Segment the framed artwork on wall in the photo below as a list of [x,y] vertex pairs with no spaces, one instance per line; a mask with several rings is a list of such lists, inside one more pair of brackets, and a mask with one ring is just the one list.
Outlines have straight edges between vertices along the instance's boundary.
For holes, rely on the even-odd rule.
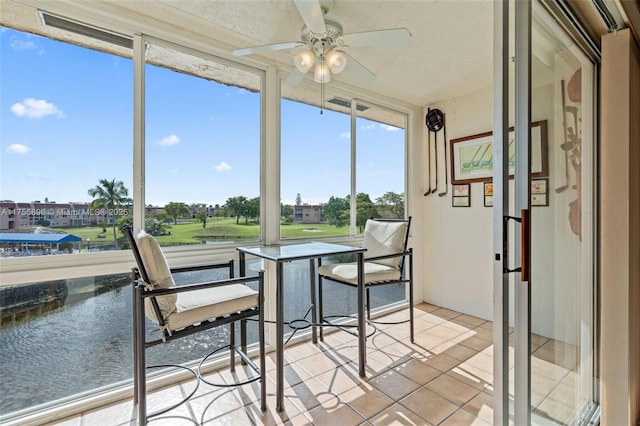
[[[487,132],[456,139],[450,140],[451,158],[451,179],[453,184],[491,181],[493,177],[493,132]],[[532,177],[536,178],[548,176],[547,120],[531,123],[531,167]],[[515,165],[515,133],[512,127],[508,134],[509,144],[509,174],[512,178]]]
[[452,185],[453,190],[452,199],[452,207],[470,207],[470,184],[458,184],[456,185]]

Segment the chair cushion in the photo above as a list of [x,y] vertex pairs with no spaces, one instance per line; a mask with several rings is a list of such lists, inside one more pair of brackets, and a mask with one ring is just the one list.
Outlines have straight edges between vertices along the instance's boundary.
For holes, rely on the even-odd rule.
[[200,290],[183,292],[177,294],[176,310],[168,316],[167,321],[168,328],[171,330],[178,330],[193,324],[201,323],[207,320],[223,316],[229,314],[257,307],[259,302],[258,292],[243,284],[232,284],[229,285]]
[[[401,252],[404,248],[404,242],[407,229],[407,222],[396,222],[378,221],[369,219],[366,223],[364,232],[363,247],[367,249],[365,253],[365,258],[387,255]],[[397,257],[376,261],[376,263],[392,266],[398,268],[401,258]]]
[[[319,275],[332,279],[348,282],[357,286],[358,279],[357,268],[357,261],[350,263],[341,263],[321,265],[318,271]],[[378,281],[396,280],[400,279],[401,275],[400,271],[396,266],[392,266],[371,262],[364,262],[364,269],[365,274],[364,281],[365,284]]]
[[[156,239],[152,236],[141,230],[136,237],[136,241],[145,269],[151,282],[145,284],[152,289],[167,288],[175,287],[175,283],[163,252]],[[160,309],[164,318],[175,311],[177,296],[173,293],[172,295],[160,296],[156,297]],[[145,312],[148,317],[157,323],[159,322],[152,305],[150,298],[145,298]]]

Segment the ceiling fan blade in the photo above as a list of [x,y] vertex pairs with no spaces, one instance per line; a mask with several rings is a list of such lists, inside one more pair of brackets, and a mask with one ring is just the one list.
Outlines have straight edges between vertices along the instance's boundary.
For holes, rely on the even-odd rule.
[[369,31],[356,33],[344,34],[341,38],[344,47],[370,47],[368,46],[379,47],[404,46],[410,43],[412,35],[406,28],[397,28],[391,29]]
[[352,57],[343,51],[342,53],[347,57],[347,65],[344,72],[351,77],[364,84],[372,84],[376,79],[376,75],[371,71]]
[[304,42],[298,41],[293,42],[285,42],[266,45],[256,46],[244,48],[237,49],[232,52],[234,56],[243,56],[251,54],[273,51],[295,48],[305,46]]
[[326,33],[326,28],[323,14],[319,0],[294,0],[300,14],[307,28],[315,34],[322,34]]
[[297,85],[304,79],[305,73],[300,72],[297,68],[294,68],[293,70],[286,79],[285,78],[284,84],[288,86],[295,86]]

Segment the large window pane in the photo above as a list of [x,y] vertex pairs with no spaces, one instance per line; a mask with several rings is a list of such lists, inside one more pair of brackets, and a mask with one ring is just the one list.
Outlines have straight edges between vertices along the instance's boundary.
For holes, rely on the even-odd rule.
[[350,115],[343,113],[325,109],[321,115],[318,107],[300,102],[283,98],[281,104],[281,201],[282,209],[281,238],[316,238],[324,236],[349,235],[349,217],[342,212],[335,212],[335,205],[341,202],[350,193]]
[[162,245],[197,244],[260,239],[260,76],[208,59],[180,52],[150,43],[146,49],[147,63],[145,70],[146,159],[145,172],[146,177],[145,196],[146,214],[145,229],[157,237]]
[[363,232],[366,219],[373,217],[396,218],[405,218],[405,196],[404,192],[405,184],[405,116],[401,114],[376,107],[359,103],[360,109],[356,123],[357,158],[356,163],[356,204],[358,233]]
[[[0,231],[3,235],[0,247],[3,256],[16,256],[71,253],[118,248],[115,240],[123,236],[116,231],[116,223],[129,215],[128,207],[131,187],[132,111],[132,63],[130,59],[40,37],[1,27],[2,58],[0,80],[2,94],[0,114],[0,141],[2,153],[0,157]],[[68,238],[35,236],[34,233],[50,233],[71,234]]]

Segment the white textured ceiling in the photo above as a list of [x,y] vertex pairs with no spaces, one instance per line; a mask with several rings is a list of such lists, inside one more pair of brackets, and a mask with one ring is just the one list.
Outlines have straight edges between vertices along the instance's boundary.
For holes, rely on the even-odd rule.
[[[377,75],[377,80],[365,89],[379,94],[392,97],[421,107],[444,99],[450,99],[490,85],[492,69],[492,3],[488,0],[332,0],[326,18],[338,21],[346,33],[401,27],[407,28],[413,34],[409,47],[383,47],[351,48],[348,53]],[[230,52],[234,48],[299,40],[303,22],[293,1],[284,0],[85,0],[76,3],[66,0],[2,0],[2,24],[46,34],[35,15],[34,5],[59,11],[81,9],[80,15],[104,18],[105,14],[114,13],[127,18],[129,22],[142,21],[151,26],[156,19],[180,31],[189,31],[218,43]],[[291,68],[293,54],[287,50],[265,54],[259,59],[277,64],[282,69]],[[356,85],[348,76],[341,74],[333,78]]]

